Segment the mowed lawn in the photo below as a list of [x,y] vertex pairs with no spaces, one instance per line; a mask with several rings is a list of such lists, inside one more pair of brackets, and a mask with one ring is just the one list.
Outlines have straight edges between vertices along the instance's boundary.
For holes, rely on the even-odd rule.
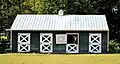
[[18,53],[16,54],[0,54],[0,64],[120,64],[120,54],[26,54],[28,53],[24,54],[20,54]]

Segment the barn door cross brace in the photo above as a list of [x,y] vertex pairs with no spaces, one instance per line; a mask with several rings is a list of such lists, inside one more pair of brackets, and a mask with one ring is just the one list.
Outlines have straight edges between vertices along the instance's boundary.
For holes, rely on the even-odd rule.
[[47,39],[51,37],[50,36],[46,37],[42,36],[44,38],[46,38],[42,41],[44,42],[46,40],[49,42],[51,41]]
[[26,37],[24,37],[21,35],[19,36],[22,37],[22,40],[19,40],[22,42],[24,39],[27,43],[29,41],[25,39],[29,36],[26,35]]
[[23,51],[21,50],[25,49],[23,50],[30,51],[27,49],[28,45],[25,46],[19,45],[23,48],[19,50]]
[[71,47],[73,46],[71,46],[67,46],[70,47],[69,51],[74,50],[75,52],[76,49],[75,48],[76,46]]
[[[41,33],[40,36],[40,51],[43,52],[52,52],[52,33]],[[43,40],[43,38],[44,38],[44,39]],[[49,38],[50,38],[50,39],[49,40]],[[46,43],[46,41],[47,41],[47,42]]]
[[[97,33],[99,34],[95,34],[91,33],[93,34],[90,33],[89,38],[89,43],[90,41],[89,48],[89,52],[96,53],[100,53],[101,51],[101,34]],[[94,38],[93,39],[93,40],[90,39]],[[97,37],[94,37],[95,36]],[[94,42],[95,41],[97,42]],[[97,46],[94,46],[95,45]]]
[[95,37],[92,36],[94,35],[90,36],[94,39],[90,42],[97,41],[96,43],[98,43],[100,42],[96,39],[100,37],[99,36]]
[[90,46],[94,48],[91,50],[93,53],[93,50],[97,50],[99,53],[99,50],[97,49],[99,46],[98,44],[95,48],[92,44],[92,46]]
[[[18,51],[20,52],[26,52],[30,51],[30,33],[18,33]],[[24,42],[22,41],[25,40]],[[26,37],[23,37],[24,36]],[[21,40],[21,38],[22,38],[22,39]],[[27,40],[27,38],[28,38],[28,39]],[[24,45],[24,46],[23,47],[23,45]],[[23,50],[24,50],[25,51],[23,51]]]
[[[74,44],[67,44],[67,50],[65,50],[69,53],[74,53],[78,52],[78,45]],[[70,49],[69,50],[69,48],[70,48]]]
[[47,50],[50,51],[49,47],[52,47],[49,45],[47,46],[43,45],[44,49],[43,47],[43,51]]

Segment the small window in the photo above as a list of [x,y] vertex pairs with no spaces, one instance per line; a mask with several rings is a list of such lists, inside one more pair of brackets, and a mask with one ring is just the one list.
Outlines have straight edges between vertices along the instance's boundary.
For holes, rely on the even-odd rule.
[[67,42],[67,35],[65,34],[56,34],[56,44],[66,44]]
[[78,34],[69,34],[68,32],[67,37],[67,44],[78,44]]

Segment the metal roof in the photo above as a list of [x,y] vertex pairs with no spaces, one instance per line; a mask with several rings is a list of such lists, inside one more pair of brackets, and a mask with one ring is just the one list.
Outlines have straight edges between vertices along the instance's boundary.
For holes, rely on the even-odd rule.
[[11,28],[8,30],[45,30],[50,31],[48,30],[53,31],[59,30],[57,31],[63,30],[67,30],[65,31],[69,30],[82,31],[109,31],[109,30],[106,19],[105,15],[65,15],[61,16],[57,15],[17,15],[17,16],[14,21]]

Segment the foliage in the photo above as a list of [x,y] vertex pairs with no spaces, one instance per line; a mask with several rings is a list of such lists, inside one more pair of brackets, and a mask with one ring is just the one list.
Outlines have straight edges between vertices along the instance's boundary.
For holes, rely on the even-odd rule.
[[4,41],[4,38],[1,42],[0,40],[0,53],[3,53],[10,52],[10,42],[8,41]]
[[8,17],[7,16],[7,12],[6,14],[7,10],[7,2],[3,2],[3,0],[0,0],[0,25],[1,25],[5,22],[6,22]]
[[8,41],[8,36],[0,36],[0,40],[1,42],[3,38],[5,41]]
[[3,53],[10,52],[10,42],[7,31],[6,33],[0,33],[0,53]]
[[[0,0],[0,29],[4,29],[3,30],[7,28],[11,28],[10,27],[15,18],[17,14],[57,14],[60,9],[63,9],[66,15],[67,14],[78,14],[76,15],[86,14],[90,15],[91,14],[105,14],[107,19],[110,30],[110,39],[115,39],[120,42],[120,27],[119,29],[120,25],[119,21],[120,19],[120,1],[118,0]],[[117,12],[114,11],[113,8],[116,8],[114,7],[118,8]]]
[[[120,7],[120,2],[119,0],[113,1],[115,0],[27,0],[21,4],[21,8],[23,5],[22,12],[23,14],[27,12],[28,13],[37,14],[57,14],[58,10],[63,9],[66,15],[67,14],[78,14],[76,15],[86,14],[90,15],[91,14],[105,14],[107,19],[110,30],[110,39],[117,39],[117,41],[120,41],[120,27],[119,29],[120,22],[119,24],[120,16],[120,11],[119,13],[120,9],[119,11]],[[116,7],[118,8],[118,11],[116,12],[113,11],[113,8]],[[25,10],[26,12],[24,12]]]
[[[21,4],[24,6],[28,6],[29,7],[28,11],[30,8],[30,10],[35,12],[33,13],[42,14],[57,14],[59,9],[62,8],[65,12],[66,9],[65,8],[67,5],[67,0],[27,0]],[[28,7],[24,8],[27,9],[27,8]]]
[[110,40],[109,45],[109,52],[112,53],[120,53],[120,43],[119,43],[115,40]]
[[19,12],[19,6],[20,2],[22,2],[22,0],[20,1],[16,0],[0,0],[0,29],[4,29],[3,30],[7,28],[11,28],[10,27],[17,14],[19,14],[20,10]]

